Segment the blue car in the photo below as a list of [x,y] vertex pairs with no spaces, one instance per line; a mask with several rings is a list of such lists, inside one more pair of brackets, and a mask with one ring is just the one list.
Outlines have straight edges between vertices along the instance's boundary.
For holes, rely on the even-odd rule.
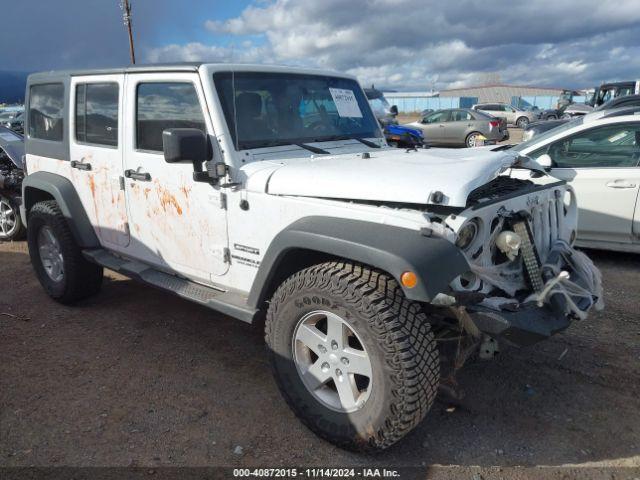
[[383,93],[372,86],[372,88],[365,88],[364,91],[375,115],[382,127],[387,141],[389,145],[401,148],[408,148],[421,147],[425,146],[425,140],[423,132],[421,130],[399,125],[396,119],[398,112],[396,105],[390,106]]

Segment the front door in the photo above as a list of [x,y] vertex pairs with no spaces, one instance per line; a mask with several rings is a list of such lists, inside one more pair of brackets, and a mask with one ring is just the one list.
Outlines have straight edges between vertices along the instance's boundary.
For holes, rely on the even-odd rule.
[[[636,123],[598,126],[550,144],[545,150],[553,161],[552,176],[568,181],[575,190],[579,209],[578,224],[578,240],[631,243],[633,239],[632,235],[634,212],[640,186],[640,125]],[[538,151],[531,155],[535,158],[542,152]]]
[[430,114],[425,117],[419,127],[424,131],[426,141],[430,144],[438,145],[441,144],[446,144],[446,125],[450,118],[451,113],[450,110],[441,110]]
[[92,76],[83,77],[72,77],[71,85],[70,144],[71,175],[79,196],[102,244],[116,250],[123,250],[129,243],[129,229],[124,192],[121,188],[120,178],[123,158],[123,137],[122,133],[123,117],[119,107],[123,91],[123,75]]
[[227,237],[226,206],[222,200],[220,187],[193,181],[193,165],[189,162],[171,164],[164,161],[162,142],[162,131],[169,128],[198,128],[210,134],[214,133],[206,111],[203,91],[197,74],[173,73],[168,81],[166,74],[128,74],[126,81],[127,107],[126,117],[130,124],[124,139],[126,146],[124,176],[134,256],[163,268],[203,283],[215,282],[217,276],[225,274],[229,266],[226,260]]

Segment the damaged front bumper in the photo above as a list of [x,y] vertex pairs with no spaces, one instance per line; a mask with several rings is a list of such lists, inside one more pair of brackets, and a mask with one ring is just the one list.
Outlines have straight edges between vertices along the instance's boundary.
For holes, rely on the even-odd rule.
[[583,320],[592,308],[599,310],[603,308],[601,276],[599,271],[586,255],[574,249],[566,242],[559,240],[553,245],[545,262],[541,268],[541,276],[544,283],[539,291],[529,295],[521,302],[505,300],[501,302],[484,302],[466,307],[466,312],[478,331],[495,338],[520,346],[531,345],[547,338],[565,329],[575,320]]

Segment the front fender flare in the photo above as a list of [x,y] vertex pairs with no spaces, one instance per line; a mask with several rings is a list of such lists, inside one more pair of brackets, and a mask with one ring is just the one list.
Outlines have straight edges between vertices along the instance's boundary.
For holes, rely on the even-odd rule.
[[96,248],[100,246],[98,238],[74,186],[71,181],[62,176],[48,172],[38,171],[25,177],[22,184],[23,204],[23,220],[28,223],[28,212],[40,197],[39,192],[43,192],[51,196],[55,200],[68,223],[74,237],[79,246],[83,248]]
[[407,299],[429,303],[438,293],[449,291],[449,285],[456,277],[470,270],[467,260],[457,247],[443,238],[424,235],[419,231],[370,222],[328,217],[311,216],[303,218],[295,222],[282,231],[273,239],[262,260],[248,298],[248,304],[256,309],[260,307],[269,291],[269,287],[287,253],[294,249],[302,249],[323,253],[369,265],[384,271],[391,275],[400,283],[400,277],[404,271],[413,271],[418,277],[418,284],[413,288],[402,287]]

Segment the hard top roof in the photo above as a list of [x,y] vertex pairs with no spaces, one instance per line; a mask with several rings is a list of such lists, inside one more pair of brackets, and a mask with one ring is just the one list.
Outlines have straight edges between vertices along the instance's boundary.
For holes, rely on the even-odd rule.
[[256,64],[245,64],[193,62],[181,62],[176,63],[143,64],[124,66],[126,67],[67,70],[58,70],[38,72],[29,75],[27,83],[40,83],[46,81],[57,80],[74,76],[105,75],[111,74],[134,73],[173,72],[196,72],[202,67],[208,67],[215,71],[242,71],[275,72],[306,74],[327,75],[354,78],[354,76],[332,71],[286,66],[280,66]]

